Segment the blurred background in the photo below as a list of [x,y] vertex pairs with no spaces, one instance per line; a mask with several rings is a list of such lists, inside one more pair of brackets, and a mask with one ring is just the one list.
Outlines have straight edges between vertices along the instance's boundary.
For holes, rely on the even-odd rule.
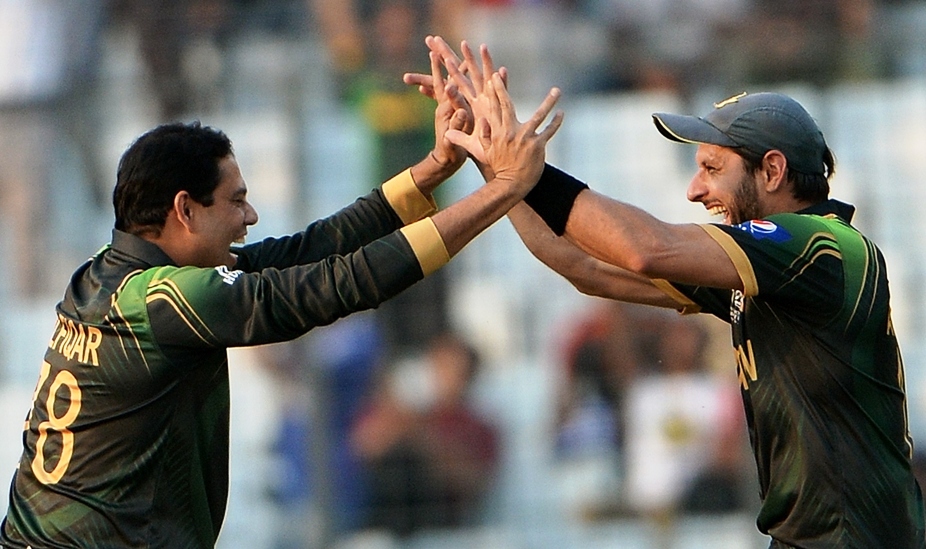
[[[161,122],[200,120],[229,134],[262,221],[250,232],[255,238],[292,232],[334,211],[426,155],[433,143],[432,102],[400,83],[403,71],[427,71],[426,34],[489,45],[497,63],[509,67],[511,91],[523,114],[532,110],[551,86],[562,87],[566,123],[548,147],[548,159],[600,190],[674,222],[708,222],[703,209],[684,200],[695,151],[660,138],[649,118],[654,111],[705,114],[713,103],[742,91],[778,90],[796,96],[819,122],[838,158],[832,196],[857,204],[856,225],[879,243],[889,261],[896,329],[904,352],[914,440],[926,441],[926,217],[921,214],[926,189],[926,1],[899,0],[0,0],[0,250],[5,265],[0,287],[0,480],[8,483],[19,457],[22,426],[59,300],[72,270],[111,238],[111,194],[118,158],[135,137]],[[409,548],[763,548],[769,543],[753,526],[759,497],[725,323],[587,298],[531,257],[504,219],[464,250],[449,266],[375,311],[355,315],[287,344],[232,351],[232,491],[219,547],[376,549]],[[482,183],[469,164],[439,190],[438,202],[448,204]]]

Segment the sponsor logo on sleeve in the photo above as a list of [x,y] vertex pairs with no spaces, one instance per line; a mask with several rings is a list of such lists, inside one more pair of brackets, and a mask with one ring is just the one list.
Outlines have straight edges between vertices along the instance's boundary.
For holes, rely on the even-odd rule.
[[784,242],[792,238],[790,233],[782,227],[768,220],[753,220],[734,226],[737,228],[753,235],[756,239],[763,240],[770,240],[776,242]]
[[231,286],[244,271],[238,270],[229,270],[227,266],[222,265],[214,268],[219,274],[223,280],[223,282]]

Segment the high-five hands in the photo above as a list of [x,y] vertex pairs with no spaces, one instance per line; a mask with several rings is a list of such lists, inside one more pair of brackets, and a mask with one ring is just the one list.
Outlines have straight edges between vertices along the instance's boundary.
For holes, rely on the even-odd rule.
[[[527,186],[525,192],[533,186],[542,171],[545,145],[561,126],[563,113],[557,112],[550,123],[538,133],[538,129],[549,114],[561,94],[557,88],[553,88],[529,120],[523,123],[517,120],[515,109],[507,90],[507,70],[503,67],[496,71],[490,53],[485,45],[481,45],[479,62],[466,41],[460,44],[464,59],[460,59],[449,45],[440,37],[428,36],[425,41],[431,51],[432,75],[406,74],[403,80],[409,84],[418,85],[421,92],[436,99],[442,88],[452,87],[465,101],[469,116],[476,121],[473,132],[450,127],[446,135],[447,139],[465,149],[478,165],[487,181],[494,179]],[[449,85],[434,66],[434,54],[439,56],[450,78]]]
[[463,148],[478,161],[484,163],[494,175],[493,181],[506,182],[518,190],[522,196],[534,186],[543,170],[546,144],[558,130],[563,120],[563,111],[558,111],[546,127],[538,131],[560,97],[559,88],[552,88],[541,104],[531,117],[523,123],[518,120],[515,109],[501,75],[496,72],[485,79],[481,91],[477,94],[479,115],[473,132],[468,134],[462,131],[451,129],[446,134],[447,139]]

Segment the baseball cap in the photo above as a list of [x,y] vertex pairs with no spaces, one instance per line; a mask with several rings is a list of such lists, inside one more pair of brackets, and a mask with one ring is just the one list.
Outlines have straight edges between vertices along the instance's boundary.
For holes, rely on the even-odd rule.
[[779,93],[764,92],[752,94],[743,93],[714,104],[714,110],[702,117],[663,113],[653,113],[654,123],[663,136],[671,140],[684,143],[709,144],[746,150],[760,156],[773,149],[781,151],[793,170],[807,174],[821,174],[825,173],[824,156],[827,147],[822,132],[807,111],[794,99]]

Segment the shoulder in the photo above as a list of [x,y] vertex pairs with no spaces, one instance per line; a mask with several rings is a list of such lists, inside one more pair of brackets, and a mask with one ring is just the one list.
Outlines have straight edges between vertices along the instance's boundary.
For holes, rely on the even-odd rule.
[[172,266],[159,266],[133,272],[126,277],[117,293],[117,299],[123,299],[129,296],[143,296],[148,301],[153,294],[163,294],[183,297],[187,299],[200,299],[212,294],[226,294],[226,290],[235,284],[244,273],[244,271],[231,269],[225,266],[209,268],[186,266],[182,267]]
[[757,245],[765,244],[774,246],[787,248],[793,246],[804,247],[809,241],[822,240],[836,240],[836,234],[846,229],[855,232],[850,226],[835,216],[824,216],[800,213],[780,213],[761,219],[747,221],[743,223],[729,227],[724,227],[725,231],[732,236],[739,242],[747,241]]

